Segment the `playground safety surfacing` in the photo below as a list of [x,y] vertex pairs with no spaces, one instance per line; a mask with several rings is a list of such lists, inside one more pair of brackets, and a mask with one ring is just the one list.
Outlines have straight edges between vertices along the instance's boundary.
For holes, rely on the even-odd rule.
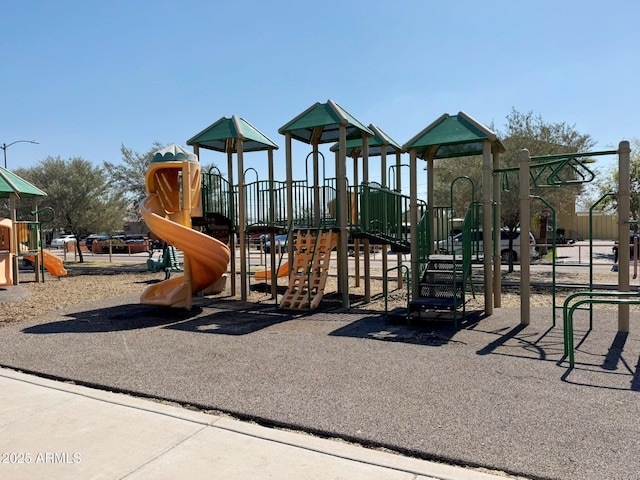
[[551,327],[549,309],[533,308],[531,326],[519,326],[517,309],[496,309],[491,317],[467,321],[459,331],[447,323],[417,323],[391,322],[375,312],[359,310],[325,310],[311,314],[293,314],[268,305],[257,306],[227,299],[200,299],[191,312],[168,311],[138,304],[135,296],[88,305],[0,329],[0,365],[102,388],[172,401],[206,410],[220,411],[271,426],[287,427],[456,464],[488,467],[528,477],[585,479],[598,478],[632,478],[629,473],[640,471],[636,447],[640,443],[639,416],[640,314],[632,310],[630,334],[617,334],[616,310],[600,310],[589,333],[585,316],[576,316],[576,367],[570,370],[563,354],[562,326]]

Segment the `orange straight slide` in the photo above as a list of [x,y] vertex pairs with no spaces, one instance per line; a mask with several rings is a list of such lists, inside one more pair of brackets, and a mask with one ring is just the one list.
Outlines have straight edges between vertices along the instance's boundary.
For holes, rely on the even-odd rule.
[[[254,278],[257,281],[271,281],[271,270],[262,270],[264,271],[259,271],[255,273]],[[277,271],[277,279],[289,275],[289,263],[284,261]]]
[[[51,275],[59,277],[67,275],[67,271],[63,265],[63,261],[56,255],[44,250],[44,267],[48,270]],[[22,256],[35,264],[35,255],[27,254]]]

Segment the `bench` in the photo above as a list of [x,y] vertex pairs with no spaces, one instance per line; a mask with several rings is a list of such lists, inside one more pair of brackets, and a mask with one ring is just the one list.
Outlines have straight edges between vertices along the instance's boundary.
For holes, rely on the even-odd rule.
[[[573,315],[576,309],[583,305],[605,304],[612,305],[640,305],[640,294],[637,292],[597,291],[599,292],[588,291],[590,292],[578,292],[571,295],[564,301],[563,306],[564,349],[564,355],[569,357],[570,368],[574,368],[575,362],[574,332],[573,329]],[[589,332],[593,327],[593,321],[590,317]]]
[[165,271],[165,279],[169,279],[172,272],[181,272],[177,258],[176,248],[172,246],[168,246],[164,248],[158,261],[154,261],[151,257],[147,261],[147,271],[155,272]]

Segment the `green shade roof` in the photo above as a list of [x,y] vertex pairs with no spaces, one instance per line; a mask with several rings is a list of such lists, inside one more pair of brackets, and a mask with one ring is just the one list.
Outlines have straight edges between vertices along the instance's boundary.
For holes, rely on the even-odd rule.
[[151,163],[161,162],[180,161],[186,161],[198,162],[197,156],[193,153],[187,150],[176,144],[172,144],[160,150],[155,153],[152,158]]
[[415,149],[420,158],[425,158],[429,152],[435,151],[434,158],[448,158],[483,154],[483,141],[488,140],[504,152],[505,148],[492,131],[463,112],[459,112],[459,114],[452,116],[444,114],[414,137],[402,147],[406,151]]
[[[402,147],[374,124],[370,124],[368,128],[374,133],[374,136],[368,139],[369,156],[381,156],[383,149],[388,155],[402,151]],[[346,155],[350,157],[361,155],[362,145],[362,138],[348,140],[346,144],[347,150]],[[339,148],[339,144],[337,143],[331,146],[330,150],[336,152]]]
[[17,195],[20,197],[32,197],[47,196],[46,193],[25,180],[4,168],[0,167],[0,198],[8,198],[12,193]]
[[311,144],[313,139],[317,137],[318,143],[324,143],[337,142],[339,139],[339,129],[340,125],[345,125],[347,139],[361,138],[363,131],[366,135],[373,136],[374,133],[332,100],[328,100],[325,104],[316,103],[279,129],[280,134],[290,133],[292,137],[300,141]]
[[187,141],[187,145],[198,146],[202,148],[223,152],[227,151],[228,140],[232,140],[233,153],[237,152],[237,140],[242,140],[242,148],[243,152],[259,151],[271,149],[278,149],[278,146],[265,135],[247,121],[234,115],[231,119],[223,117]]

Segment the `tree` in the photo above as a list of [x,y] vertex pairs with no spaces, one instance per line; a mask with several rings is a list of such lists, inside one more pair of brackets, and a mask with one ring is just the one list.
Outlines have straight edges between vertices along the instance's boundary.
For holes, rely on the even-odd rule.
[[[553,123],[545,122],[542,117],[531,112],[525,113],[512,109],[511,113],[507,115],[504,130],[500,131],[492,127],[506,148],[506,152],[500,156],[501,169],[518,167],[520,150],[526,148],[532,156],[539,156],[564,153],[585,152],[594,146],[595,142],[590,135],[579,133],[574,127],[562,122]],[[475,184],[475,201],[482,199],[482,157],[470,157],[438,160],[435,164],[434,195],[437,205],[450,205],[450,191],[451,183],[456,177],[469,176]],[[501,191],[501,225],[509,228],[512,239],[520,222],[519,177],[516,171],[507,174],[504,184],[509,186]],[[582,185],[573,184],[556,188],[531,188],[531,194],[545,198],[559,212],[574,202],[576,198],[582,191]],[[453,215],[459,217],[463,217],[471,199],[470,188],[466,182],[455,183],[453,199]],[[539,224],[544,225],[546,206],[539,202],[532,202],[532,213],[542,220]]]
[[[58,157],[47,157],[32,168],[17,169],[15,173],[38,187],[48,194],[38,203],[43,207],[51,207],[56,215],[54,222],[46,225],[69,232],[75,236],[80,262],[83,262],[82,252],[79,248],[79,240],[89,234],[101,231],[112,231],[122,228],[127,202],[112,187],[105,173],[102,169],[79,157],[73,157],[66,161]],[[26,219],[30,219],[30,212],[21,211],[20,215]]]
[[[631,181],[630,190],[630,210],[631,218],[636,221],[640,220],[640,138],[631,139],[630,172]],[[601,180],[597,183],[598,199],[608,193],[613,193],[613,196],[608,196],[599,204],[597,208],[602,211],[614,212],[618,210],[619,172],[617,163],[601,176]],[[637,230],[637,224],[634,224],[634,230]]]
[[[135,222],[141,222],[140,205],[146,196],[146,185],[145,183],[146,173],[155,153],[167,146],[155,141],[147,152],[143,153],[136,152],[121,144],[121,163],[104,162],[104,167],[113,186],[129,202],[128,207],[128,218]],[[212,168],[216,166],[212,164],[202,165],[202,171],[207,172]]]
[[[564,122],[556,123],[545,122],[539,115],[535,116],[532,112],[522,113],[514,109],[506,118],[506,124],[503,131],[496,131],[507,151],[500,158],[501,168],[518,167],[520,150],[527,148],[532,156],[537,156],[588,151],[595,143],[590,135],[581,134]],[[482,199],[482,159],[477,156],[471,157],[437,160],[435,164],[435,197],[437,205],[449,205],[451,194],[450,189],[452,181],[457,177],[466,176],[471,178],[475,186],[475,200]],[[519,201],[519,180],[517,172],[507,173],[508,191],[502,191],[501,221],[502,225],[515,229],[520,222]],[[578,184],[559,188],[536,188],[532,185],[531,194],[543,197],[556,208],[561,209],[573,202],[582,189]],[[462,217],[470,199],[470,191],[465,182],[455,183],[453,199],[455,216]]]
[[128,217],[135,221],[141,221],[140,208],[140,204],[146,196],[145,176],[154,154],[165,146],[155,140],[150,150],[141,154],[121,144],[121,163],[104,162],[104,166],[107,175],[112,183],[112,187],[122,195],[128,202]]
[[[532,156],[541,156],[565,153],[586,152],[594,146],[595,142],[589,134],[580,134],[574,127],[563,122],[553,123],[547,123],[539,115],[535,116],[532,112],[524,114],[512,109],[511,113],[506,117],[507,121],[505,132],[498,132],[498,137],[502,138],[507,151],[501,158],[501,166],[506,167],[518,167],[520,150],[526,148]],[[509,176],[509,191],[502,192],[501,219],[504,225],[514,231],[520,221],[519,198],[519,179],[517,173]],[[555,188],[543,187],[536,188],[532,185],[531,194],[545,198],[558,211],[562,211],[569,205],[573,205],[577,196],[583,191],[582,185],[574,184]],[[547,207],[538,202],[532,205],[532,213],[540,212]]]

